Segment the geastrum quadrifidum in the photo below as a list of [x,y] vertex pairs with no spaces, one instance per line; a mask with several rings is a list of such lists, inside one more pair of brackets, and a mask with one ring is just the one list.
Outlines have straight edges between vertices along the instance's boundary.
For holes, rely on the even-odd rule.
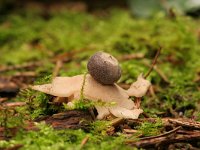
[[84,81],[84,86],[83,97],[92,101],[99,101],[110,103],[114,102],[116,105],[110,105],[102,106],[94,105],[98,113],[97,119],[102,119],[107,116],[111,114],[117,117],[126,118],[137,119],[143,111],[142,109],[137,107],[133,100],[129,97],[133,96],[138,98],[139,97],[143,97],[146,93],[151,85],[152,84],[141,75],[138,76],[137,81],[131,84],[130,89],[126,90],[122,88],[115,83],[121,76],[121,70],[118,62],[114,57],[107,53],[101,52],[97,52],[89,59],[87,67],[89,74],[85,75],[79,75],[71,77],[57,77],[53,79],[52,83],[48,84],[32,86],[32,89],[46,93],[54,96],[61,97],[66,97],[68,105],[73,106],[73,100],[78,100],[81,96],[81,90]]

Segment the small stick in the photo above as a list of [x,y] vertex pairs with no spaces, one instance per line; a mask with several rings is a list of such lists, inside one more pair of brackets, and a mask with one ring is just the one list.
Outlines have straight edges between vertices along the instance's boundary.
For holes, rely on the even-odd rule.
[[90,113],[93,120],[97,119],[96,118],[94,111],[94,108],[89,108],[89,113]]
[[8,98],[0,98],[0,103],[2,103],[8,100]]
[[122,118],[115,118],[117,119],[113,119],[110,124],[111,125],[114,127],[116,127],[120,125],[122,122],[123,124],[124,119]]
[[139,109],[141,104],[141,97],[135,97],[135,105],[137,109]]
[[160,54],[162,48],[160,46],[155,56],[151,66],[150,68],[144,77],[145,79],[149,76],[152,71],[154,67],[157,62],[158,57]]
[[128,134],[134,134],[138,132],[138,130],[130,129],[123,129],[123,133],[124,132]]
[[16,70],[28,68],[35,67],[42,65],[42,63],[40,62],[32,62],[28,63],[20,65],[6,66],[0,66],[0,72],[4,72],[12,70]]
[[169,121],[170,123],[178,125],[192,129],[200,130],[200,122],[193,121],[188,119],[187,120],[185,119],[186,120],[182,119],[169,119]]
[[[139,138],[139,141],[153,139],[163,137],[168,136],[172,134],[177,132],[181,127],[182,126],[178,126],[178,127],[174,129],[159,135],[155,136],[146,137],[142,138]],[[127,145],[129,143],[133,143],[137,141],[134,140],[128,140],[126,141]]]
[[27,77],[35,77],[36,75],[36,73],[31,71],[26,71],[28,72],[18,72],[13,75],[13,77],[22,77],[20,76]]
[[183,127],[179,126],[174,129],[159,135],[155,136],[153,136],[141,138],[138,140],[143,140],[155,138],[166,136],[170,135],[176,132]]
[[87,136],[82,140],[80,149],[82,149],[85,144],[86,144],[89,139],[89,137]]
[[[165,74],[156,66],[153,67],[153,68],[162,79],[167,83],[169,83],[169,80]],[[151,65],[145,62],[142,63],[148,67],[151,67]]]
[[[152,64],[150,68],[144,77],[144,79],[145,79],[149,76],[153,69],[157,61],[159,55],[162,48],[160,46],[153,60]],[[137,109],[140,108],[141,98],[142,97],[136,97],[135,100],[135,104]]]
[[150,117],[147,113],[143,112],[142,115],[146,118],[150,118]]
[[17,150],[23,147],[23,145],[22,144],[18,144],[16,145],[15,145],[9,148],[3,149],[6,150]]
[[56,65],[53,72],[53,78],[54,78],[58,75],[61,68],[63,64],[63,62],[59,60],[56,62]]
[[10,107],[18,107],[26,105],[26,102],[10,102],[8,103],[4,103],[3,106]]
[[144,58],[144,54],[142,53],[135,53],[137,54],[132,54],[122,55],[124,56],[117,58],[122,61],[134,59],[139,59]]
[[153,98],[157,98],[156,93],[155,95],[154,87],[151,85],[149,89],[150,93]]

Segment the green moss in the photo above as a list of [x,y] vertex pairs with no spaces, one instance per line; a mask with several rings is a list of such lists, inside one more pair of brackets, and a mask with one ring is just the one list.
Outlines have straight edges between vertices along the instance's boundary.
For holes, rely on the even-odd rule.
[[2,127],[6,130],[2,130],[2,133],[0,134],[4,134],[1,136],[9,137],[13,135],[12,131],[9,129],[13,128],[18,127],[20,128],[23,127],[24,122],[26,118],[27,117],[24,117],[22,113],[17,109],[9,109],[5,107],[4,108],[2,107],[0,111],[0,127]]
[[143,122],[140,126],[136,127],[138,129],[138,133],[142,134],[144,136],[152,136],[160,134],[162,129],[163,129],[162,119],[161,121],[161,119],[157,119],[156,122]]
[[[96,133],[93,134],[89,133],[85,133],[84,131],[80,130],[54,130],[49,126],[48,126],[43,123],[39,123],[41,124],[36,124],[40,131],[29,131],[27,132],[23,131],[17,134],[18,135],[9,141],[0,141],[0,147],[2,148],[11,147],[17,144],[21,144],[24,146],[20,149],[31,149],[29,150],[39,149],[43,150],[50,149],[59,150],[63,149],[67,150],[76,149],[74,150],[85,149],[93,150],[96,149],[108,150],[113,149],[130,149],[129,147],[123,144],[124,138],[119,136],[120,137],[113,137],[105,135],[103,136]],[[82,140],[87,137],[89,137],[89,139],[87,143],[82,147],[81,144]]]
[[23,114],[25,114],[26,113],[29,117],[29,119],[34,119],[42,116],[51,115],[55,113],[57,113],[64,110],[64,106],[60,105],[58,105],[58,106],[51,103],[53,98],[53,96],[45,94],[44,93],[35,91],[31,89],[26,89],[28,90],[22,90],[19,95],[18,98],[18,102],[19,100],[21,101],[25,99],[27,104],[24,108],[23,106],[24,110],[19,112]]

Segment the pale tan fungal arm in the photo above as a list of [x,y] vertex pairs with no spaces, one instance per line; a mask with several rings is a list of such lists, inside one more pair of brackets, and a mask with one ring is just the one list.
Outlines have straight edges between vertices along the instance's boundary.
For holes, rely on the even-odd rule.
[[54,96],[63,97],[68,97],[72,96],[75,92],[80,91],[81,86],[83,78],[83,75],[76,75],[78,76],[70,77],[57,77],[54,79],[53,80],[51,84],[38,85],[32,86],[32,89],[46,93]]
[[130,110],[122,107],[117,106],[119,107],[110,107],[109,110],[113,115],[120,118],[133,119],[137,119],[139,116],[143,111],[142,109],[134,109]]
[[139,75],[136,82],[132,83],[132,84],[128,90],[127,91],[127,92],[129,96],[142,97],[146,94],[151,84],[150,81],[146,80],[142,75]]
[[[97,119],[102,119],[107,116],[111,114],[112,114],[117,117],[128,118],[134,119],[138,118],[139,114],[143,112],[142,109],[135,109],[135,105],[134,103],[129,97],[126,90],[123,89],[116,84],[110,85],[103,85],[94,80],[90,75],[86,75],[85,83],[84,88],[83,94],[84,98],[94,101],[98,101],[101,100],[101,101],[110,103],[113,102],[116,104],[112,106],[95,106],[97,110],[98,114]],[[77,75],[79,76],[69,77],[56,77],[51,84],[37,85],[32,87],[32,89],[56,96],[62,97],[66,97],[71,100],[68,104],[69,106],[73,106],[73,100],[76,99],[76,100],[80,98],[81,88],[83,82],[84,76],[85,75]],[[139,80],[134,83],[142,88],[142,86],[136,83],[141,83],[142,78],[138,78],[138,79]],[[143,84],[148,82],[145,80]],[[146,90],[142,90],[145,91],[142,93],[146,93]],[[145,86],[146,88],[146,83]]]

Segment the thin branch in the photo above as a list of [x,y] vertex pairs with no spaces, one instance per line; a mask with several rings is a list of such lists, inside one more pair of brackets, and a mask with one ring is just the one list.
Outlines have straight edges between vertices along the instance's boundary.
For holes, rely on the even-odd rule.
[[0,66],[0,72],[4,72],[14,70],[24,69],[27,68],[36,67],[42,65],[42,62],[31,62],[29,63],[22,64],[20,65],[6,66]]
[[16,107],[25,106],[26,104],[26,102],[11,102],[7,103],[3,103],[2,105],[6,107]]
[[194,131],[193,134],[189,135],[184,135],[176,134],[173,136],[165,136],[149,139],[142,140],[138,141],[135,141],[131,143],[126,143],[128,144],[142,148],[154,146],[155,147],[157,145],[165,145],[165,146],[173,143],[186,142],[188,143],[190,141],[199,141],[200,139],[200,132]]
[[[167,83],[170,83],[168,78],[158,67],[154,65],[153,68],[157,73],[163,80],[164,81]],[[148,67],[150,67],[152,66],[145,61],[142,63]]]
[[118,58],[118,60],[123,61],[135,59],[139,59],[144,58],[144,54],[142,53],[133,53],[135,54],[130,54],[122,55],[122,56]]
[[53,72],[53,78],[55,78],[59,73],[59,72],[63,65],[63,62],[59,60],[56,62],[56,65]]
[[0,98],[0,103],[2,103],[8,100],[8,98]]
[[87,142],[88,142],[89,138],[87,135],[82,141],[81,144],[81,150]]
[[150,68],[144,77],[145,79],[149,76],[152,71],[154,67],[157,62],[158,57],[160,54],[162,48],[160,46],[159,49],[158,49],[153,61],[151,67]]
[[155,136],[153,136],[141,138],[138,140],[143,140],[155,138],[166,136],[170,135],[176,132],[183,127],[179,126],[174,129],[159,135]]
[[[178,127],[174,129],[159,135],[155,136],[146,137],[142,138],[138,138],[140,139],[138,140],[142,142],[142,140],[148,140],[158,138],[167,136],[172,134],[178,131],[181,127],[180,125],[179,127]],[[129,143],[133,143],[137,141],[134,140],[128,140],[126,141],[127,145]]]
[[115,118],[117,119],[113,119],[110,124],[111,125],[115,127],[116,127],[123,123],[124,121],[124,119],[122,118]]
[[192,120],[186,119],[188,120],[184,119],[169,119],[169,121],[170,123],[178,125],[192,129],[200,130],[200,122],[199,122]]

